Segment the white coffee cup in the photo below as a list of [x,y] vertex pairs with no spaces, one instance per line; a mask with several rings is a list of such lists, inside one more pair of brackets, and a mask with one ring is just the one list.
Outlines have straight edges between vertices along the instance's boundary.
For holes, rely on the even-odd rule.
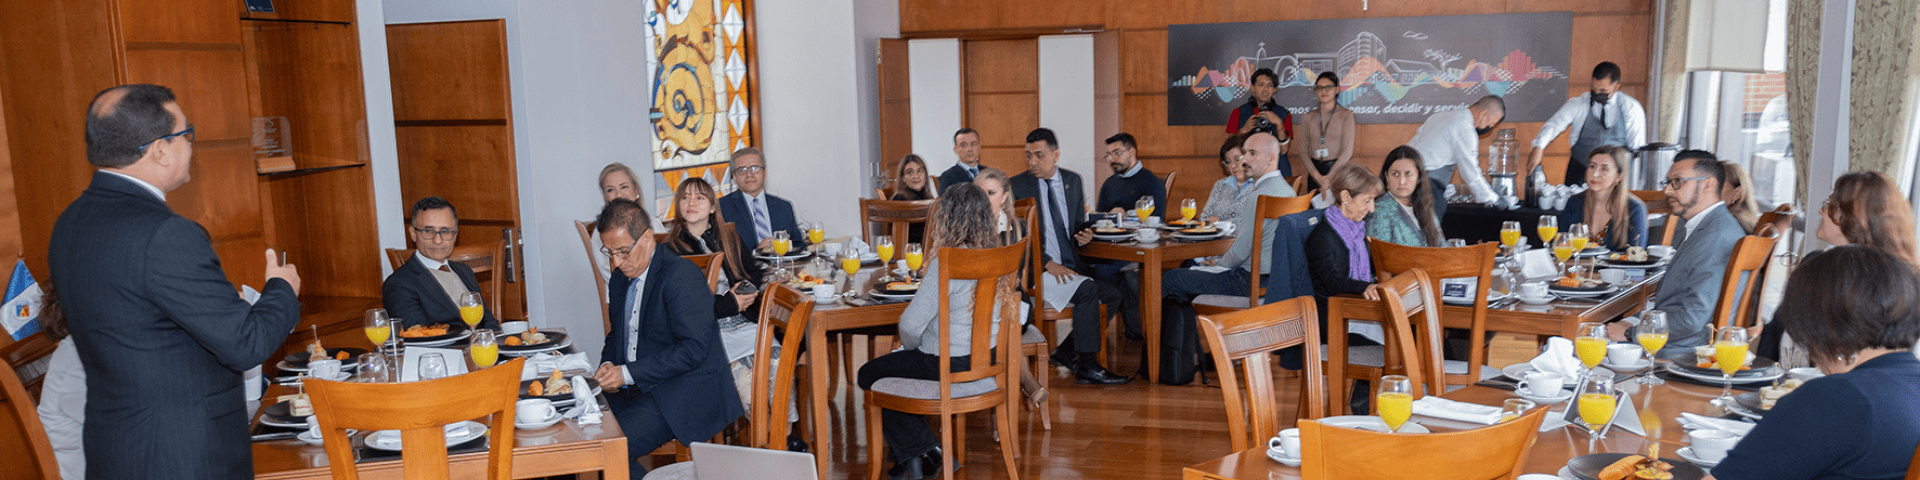
[[1644,350],[1640,345],[1622,343],[1620,344],[1613,344],[1608,346],[1607,360],[1614,365],[1636,365],[1641,363]]
[[1545,282],[1529,282],[1521,284],[1520,292],[1523,298],[1534,299],[1542,299],[1548,297],[1548,288]]
[[1107,228],[1113,226],[1113,221],[1109,219],[1100,219],[1095,222],[1095,226],[1099,228]]
[[1523,390],[1531,396],[1542,398],[1560,397],[1564,386],[1564,376],[1557,373],[1537,371],[1526,373],[1517,385],[1517,390]]
[[558,413],[551,401],[546,399],[536,398],[532,399],[523,399],[516,402],[516,422],[526,424],[543,422],[550,419]]
[[501,323],[501,335],[513,335],[526,332],[529,328],[530,322],[526,321],[508,321]]
[[1626,271],[1619,269],[1603,269],[1599,271],[1601,280],[1611,284],[1617,284],[1624,283],[1626,278]]
[[1715,429],[1697,429],[1688,433],[1688,439],[1691,444],[1691,450],[1696,457],[1711,462],[1718,462],[1726,457],[1728,451],[1737,444],[1741,437],[1729,432]]
[[1144,228],[1135,231],[1135,239],[1142,242],[1156,242],[1159,238],[1158,230],[1150,228]]
[[832,299],[835,295],[835,286],[828,283],[823,283],[815,286],[812,289],[812,293],[816,300],[823,301]]
[[821,247],[827,257],[839,257],[845,246],[845,244],[839,243],[825,243]]
[[1277,436],[1270,438],[1269,443],[1269,449],[1279,452],[1282,456],[1290,458],[1297,458],[1301,456],[1300,447],[1300,430],[1297,428],[1290,428],[1281,431]]
[[1158,227],[1161,223],[1163,219],[1159,216],[1150,216],[1146,219],[1145,224],[1150,227]]
[[1791,368],[1788,372],[1789,378],[1805,381],[1824,376],[1824,375],[1818,368],[1810,367]]
[[342,376],[342,362],[331,358],[320,360],[313,360],[308,363],[310,376],[325,380],[339,380]]

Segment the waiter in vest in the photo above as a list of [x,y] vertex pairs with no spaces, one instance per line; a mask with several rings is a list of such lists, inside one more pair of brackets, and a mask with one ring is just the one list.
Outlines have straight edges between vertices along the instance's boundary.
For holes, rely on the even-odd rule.
[[1596,149],[1603,146],[1622,146],[1632,150],[1646,144],[1644,107],[1636,99],[1619,92],[1621,71],[1614,62],[1601,62],[1594,68],[1589,92],[1569,99],[1543,126],[1534,140],[1525,171],[1531,172],[1540,167],[1546,146],[1571,126],[1571,151],[1563,183],[1567,185],[1585,185],[1589,155]]

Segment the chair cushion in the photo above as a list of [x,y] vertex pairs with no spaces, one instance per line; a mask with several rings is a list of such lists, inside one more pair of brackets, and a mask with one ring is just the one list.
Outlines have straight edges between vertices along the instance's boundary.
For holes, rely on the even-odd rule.
[[1226,295],[1209,294],[1197,296],[1193,299],[1192,303],[1196,305],[1205,305],[1226,308],[1244,309],[1248,307],[1249,303],[1247,296],[1236,296]]
[[692,462],[680,462],[667,465],[655,469],[647,473],[643,478],[645,480],[697,480],[698,478]]
[[1024,329],[1022,336],[1022,344],[1045,344],[1046,340],[1045,336],[1039,332],[1037,328],[1028,327]]
[[[1372,345],[1368,346],[1349,346],[1347,362],[1350,365],[1378,368],[1384,366],[1384,346]],[[1445,360],[1445,373],[1452,375],[1462,375],[1468,373],[1469,365],[1466,361],[1450,360]],[[1481,380],[1489,379],[1502,375],[1501,370],[1490,366],[1483,366],[1481,370]],[[1321,345],[1323,358],[1325,358],[1327,345]]]
[[[870,391],[905,398],[927,400],[937,400],[939,396],[939,382],[935,380],[926,380],[895,377],[879,379],[871,386]],[[997,390],[997,385],[991,377],[974,381],[953,384],[951,392],[954,398],[982,395]]]

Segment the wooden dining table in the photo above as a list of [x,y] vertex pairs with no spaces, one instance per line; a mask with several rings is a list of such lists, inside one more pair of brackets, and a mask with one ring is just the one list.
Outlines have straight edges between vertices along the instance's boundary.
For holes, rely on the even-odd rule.
[[[812,446],[820,478],[828,478],[832,446],[828,413],[834,384],[827,371],[834,366],[826,359],[828,331],[897,324],[909,302],[884,303],[855,306],[842,299],[827,302],[817,301],[810,316],[806,334],[807,344],[813,346],[801,353],[808,367],[811,414]],[[835,275],[857,287],[855,292],[866,292],[884,276],[880,266],[865,266],[849,278],[843,272]]]
[[[1686,444],[1684,431],[1676,421],[1680,411],[1712,416],[1725,416],[1724,412],[1706,402],[1720,393],[1717,387],[1669,381],[1665,385],[1652,386],[1640,385],[1634,379],[1624,377],[1614,386],[1625,393],[1643,420],[1658,418],[1658,422],[1642,424],[1648,435],[1634,434],[1616,426],[1591,449],[1588,434],[1571,425],[1540,432],[1523,462],[1523,472],[1553,475],[1574,458],[1593,453],[1644,453],[1650,441],[1661,444],[1661,458],[1672,460],[1681,458],[1675,451]],[[1279,463],[1266,456],[1266,447],[1264,445],[1184,468],[1184,480],[1278,480],[1303,478],[1300,468]],[[1470,386],[1441,396],[1451,400],[1494,406],[1516,396],[1510,391],[1481,386]],[[1415,415],[1411,421],[1427,427],[1433,431],[1457,431],[1480,427],[1475,424]],[[1549,422],[1571,403],[1562,402],[1535,408],[1550,408]]]
[[[1529,335],[1575,337],[1578,325],[1588,322],[1603,322],[1641,311],[1657,290],[1664,271],[1648,273],[1645,278],[1622,288],[1619,292],[1598,300],[1578,299],[1558,299],[1543,305],[1534,305],[1518,302],[1487,310],[1486,331]],[[1387,313],[1383,302],[1354,295],[1341,295],[1328,298],[1328,318],[1384,322]],[[1330,378],[1342,378],[1347,364],[1348,322],[1328,322],[1326,361]],[[1473,306],[1449,305],[1440,308],[1442,327],[1470,329],[1474,313]],[[1338,408],[1348,405],[1348,390],[1341,388],[1331,388],[1331,404]]]
[[[1140,299],[1139,304],[1143,334],[1146,339],[1147,363],[1140,367],[1149,382],[1153,382],[1158,374],[1161,350],[1160,328],[1162,301],[1161,289],[1165,272],[1178,266],[1181,261],[1224,254],[1231,247],[1234,236],[1223,236],[1217,239],[1191,242],[1174,239],[1164,233],[1158,242],[1137,242],[1115,243],[1096,240],[1078,248],[1078,254],[1083,257],[1097,258],[1141,263]],[[1104,350],[1099,357],[1106,358]]]

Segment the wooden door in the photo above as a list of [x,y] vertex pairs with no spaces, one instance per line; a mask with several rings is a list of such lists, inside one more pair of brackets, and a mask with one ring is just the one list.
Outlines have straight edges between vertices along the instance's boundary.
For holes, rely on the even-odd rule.
[[1025,136],[1040,125],[1039,113],[1038,38],[1016,38],[1011,39],[971,40],[963,42],[962,64],[963,91],[962,124],[979,131],[981,164],[1000,169],[1012,175],[1026,170]]
[[403,204],[382,206],[401,209],[410,223],[412,203],[427,196],[443,196],[455,206],[461,224],[459,244],[468,245],[510,240],[504,265],[508,283],[504,286],[498,318],[525,319],[525,296],[519,242],[520,222],[506,37],[503,20],[488,20],[387,25],[387,33]]
[[[886,177],[891,178],[899,161],[907,155],[914,152],[911,117],[911,95],[908,40],[900,39],[880,39],[879,47],[878,82],[881,105],[880,113],[882,162]],[[936,176],[943,170],[935,170],[929,174]]]

